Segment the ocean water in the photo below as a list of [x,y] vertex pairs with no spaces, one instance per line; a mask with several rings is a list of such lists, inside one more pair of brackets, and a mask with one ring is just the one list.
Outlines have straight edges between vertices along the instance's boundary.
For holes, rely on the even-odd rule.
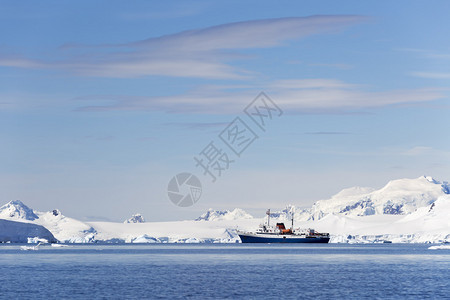
[[272,244],[264,245],[232,244],[164,244],[142,245],[76,245],[65,248],[55,248],[42,245],[38,251],[22,251],[19,245],[0,244],[0,297],[7,299],[159,299],[163,298],[178,299],[413,299],[450,299],[450,250],[428,250],[429,245],[419,244],[376,244],[354,245],[343,244],[307,245]]

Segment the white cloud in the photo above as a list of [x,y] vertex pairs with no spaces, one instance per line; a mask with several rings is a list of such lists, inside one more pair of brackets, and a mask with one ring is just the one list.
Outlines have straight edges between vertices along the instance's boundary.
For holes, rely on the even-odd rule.
[[394,50],[405,52],[415,53],[423,57],[433,59],[439,59],[446,60],[450,59],[450,55],[449,53],[445,53],[439,52],[435,50],[427,49],[407,48],[399,48]]
[[[433,62],[428,65],[437,65],[436,62],[439,62],[440,70],[445,70],[445,66],[449,64],[448,63],[450,58],[450,53],[444,53],[434,50],[426,49],[404,48],[399,49],[395,49],[399,51],[413,53],[422,58],[425,58]],[[434,71],[411,71],[408,75],[415,77],[421,78],[432,79],[450,79],[450,72]]]
[[431,101],[444,97],[439,89],[426,89],[428,88],[405,90],[369,91],[359,88],[342,88],[325,87],[321,88],[311,88],[288,90],[284,90],[272,95],[282,107],[288,110],[325,110],[347,109],[370,108],[401,104]]
[[450,72],[412,72],[411,75],[415,77],[425,78],[432,79],[450,79]]
[[[364,21],[366,17],[341,15],[343,16],[321,16],[284,18],[257,20],[225,24],[201,29],[191,30],[130,43],[117,45],[80,46],[66,45],[60,49],[67,57],[58,61],[42,61],[25,58],[0,58],[0,65],[12,67],[60,69],[72,71],[81,75],[107,77],[134,77],[151,75],[229,79],[241,79],[249,77],[249,72],[230,65],[230,62],[243,57],[236,49],[263,48],[278,46],[287,41],[321,33],[334,33],[350,25]],[[70,48],[70,53],[80,53],[76,57],[63,52]]]
[[356,85],[348,84],[343,82],[339,80],[331,79],[322,79],[294,79],[278,80],[269,85],[273,88],[282,89],[317,89],[338,88],[349,88],[356,87]]
[[315,34],[327,32],[336,32],[349,25],[365,20],[365,17],[357,16],[345,16],[320,16],[283,18],[258,20],[230,23],[197,30],[184,31],[177,34],[169,35],[156,38],[152,38],[139,42],[133,44],[140,45],[154,49],[154,47],[158,47],[166,49],[172,49],[175,47],[183,51],[199,51],[229,49],[262,48],[276,46],[287,40],[297,39],[303,37]]
[[404,155],[411,156],[416,156],[421,155],[430,154],[435,150],[431,147],[421,146],[415,146],[401,153]]
[[354,66],[350,64],[340,63],[312,63],[307,65],[312,66],[327,67],[334,68],[344,70],[348,70],[354,68]]
[[[151,97],[105,96],[85,97],[84,101],[92,104],[82,106],[77,110],[86,111],[134,110],[164,111],[174,113],[196,113],[227,114],[240,112],[246,105],[252,101],[260,91],[264,91],[285,111],[291,113],[303,113],[307,112],[322,113],[342,113],[347,110],[380,107],[391,105],[405,104],[430,101],[444,97],[441,89],[422,88],[407,90],[369,91],[365,86],[351,84],[333,79],[292,79],[288,80],[276,81],[267,85],[256,85],[251,88],[244,86],[240,89],[235,86],[228,87],[212,86],[205,86],[184,94],[162,97]],[[105,99],[111,102],[105,103]]]
[[447,163],[450,157],[450,151],[446,150],[439,149],[427,146],[415,146],[400,152],[401,155],[408,156],[426,156],[433,159],[437,160],[441,160],[442,162],[447,161]]
[[0,66],[10,67],[29,68],[45,68],[46,64],[31,60],[22,58],[20,57],[15,57],[1,58],[0,56]]

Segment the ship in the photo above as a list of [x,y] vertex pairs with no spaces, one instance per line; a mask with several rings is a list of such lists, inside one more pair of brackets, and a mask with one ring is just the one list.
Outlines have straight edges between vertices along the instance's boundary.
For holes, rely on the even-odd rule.
[[286,228],[284,223],[276,223],[276,226],[270,226],[270,209],[266,212],[267,216],[267,224],[263,224],[254,232],[249,232],[239,231],[237,232],[240,238],[242,243],[328,243],[330,239],[329,233],[320,233],[310,228],[305,230],[297,229],[294,230],[294,213],[291,214],[291,228]]

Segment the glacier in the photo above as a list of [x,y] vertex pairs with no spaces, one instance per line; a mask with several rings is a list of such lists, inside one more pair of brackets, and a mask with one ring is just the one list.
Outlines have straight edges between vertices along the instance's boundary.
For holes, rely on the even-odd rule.
[[20,243],[24,243],[40,241],[52,242],[56,242],[56,240],[52,233],[44,227],[36,224],[19,222],[1,219],[0,220],[0,241],[5,242]]
[[[450,203],[449,184],[427,176],[422,176],[414,179],[399,179],[391,181],[381,188],[355,187],[345,189],[326,200],[319,200],[309,208],[300,208],[291,204],[280,210],[272,211],[271,218],[275,221],[290,223],[291,214],[295,217],[295,227],[312,228],[320,232],[330,232],[332,243],[381,243],[385,242],[402,243],[450,243]],[[57,209],[50,212],[41,212],[32,210],[19,200],[9,202],[0,208],[0,221],[27,224],[22,226],[37,226],[48,231],[55,239],[62,243],[231,243],[241,242],[236,230],[253,230],[264,222],[264,216],[254,217],[240,208],[222,211],[210,209],[194,220],[167,222],[143,222],[143,217],[139,214],[134,215],[124,223],[106,222],[83,222],[65,216]],[[41,236],[30,234],[26,237],[18,231],[15,241],[37,241]],[[7,242],[4,236],[0,236],[0,241]],[[47,235],[51,241],[52,237]]]
[[423,176],[416,179],[401,179],[391,181],[381,189],[377,190],[366,188],[357,187],[346,189],[335,195],[331,199],[318,201],[312,206],[310,219],[317,220],[330,213],[337,213],[345,215],[361,216],[385,214],[390,215],[404,215],[413,212],[420,207],[431,205],[438,197],[449,193],[449,186],[447,182],[442,183],[428,176]]
[[[63,243],[86,243],[94,241],[95,229],[87,224],[72,218],[64,216],[60,211],[56,209],[50,212],[41,212],[35,211],[27,206],[22,201],[14,200],[16,201],[11,201],[1,207],[0,208],[0,219],[8,220],[23,223],[35,224],[45,228],[50,232],[51,232],[55,239]],[[30,236],[28,237],[32,238],[35,236]]]

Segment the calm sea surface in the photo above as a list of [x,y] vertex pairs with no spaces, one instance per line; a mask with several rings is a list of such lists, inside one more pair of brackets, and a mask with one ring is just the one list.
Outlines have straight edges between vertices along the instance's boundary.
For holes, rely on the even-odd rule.
[[140,299],[144,298],[241,299],[297,299],[301,298],[328,299],[397,299],[401,298],[416,299],[450,299],[450,250],[428,250],[429,245],[417,244],[386,244],[352,245],[329,244],[323,245],[252,245],[234,244],[230,245],[208,244],[195,245],[171,244],[147,245],[77,245],[66,248],[43,246],[37,251],[21,251],[19,245],[0,244],[0,297],[7,299],[73,298],[86,299]]

